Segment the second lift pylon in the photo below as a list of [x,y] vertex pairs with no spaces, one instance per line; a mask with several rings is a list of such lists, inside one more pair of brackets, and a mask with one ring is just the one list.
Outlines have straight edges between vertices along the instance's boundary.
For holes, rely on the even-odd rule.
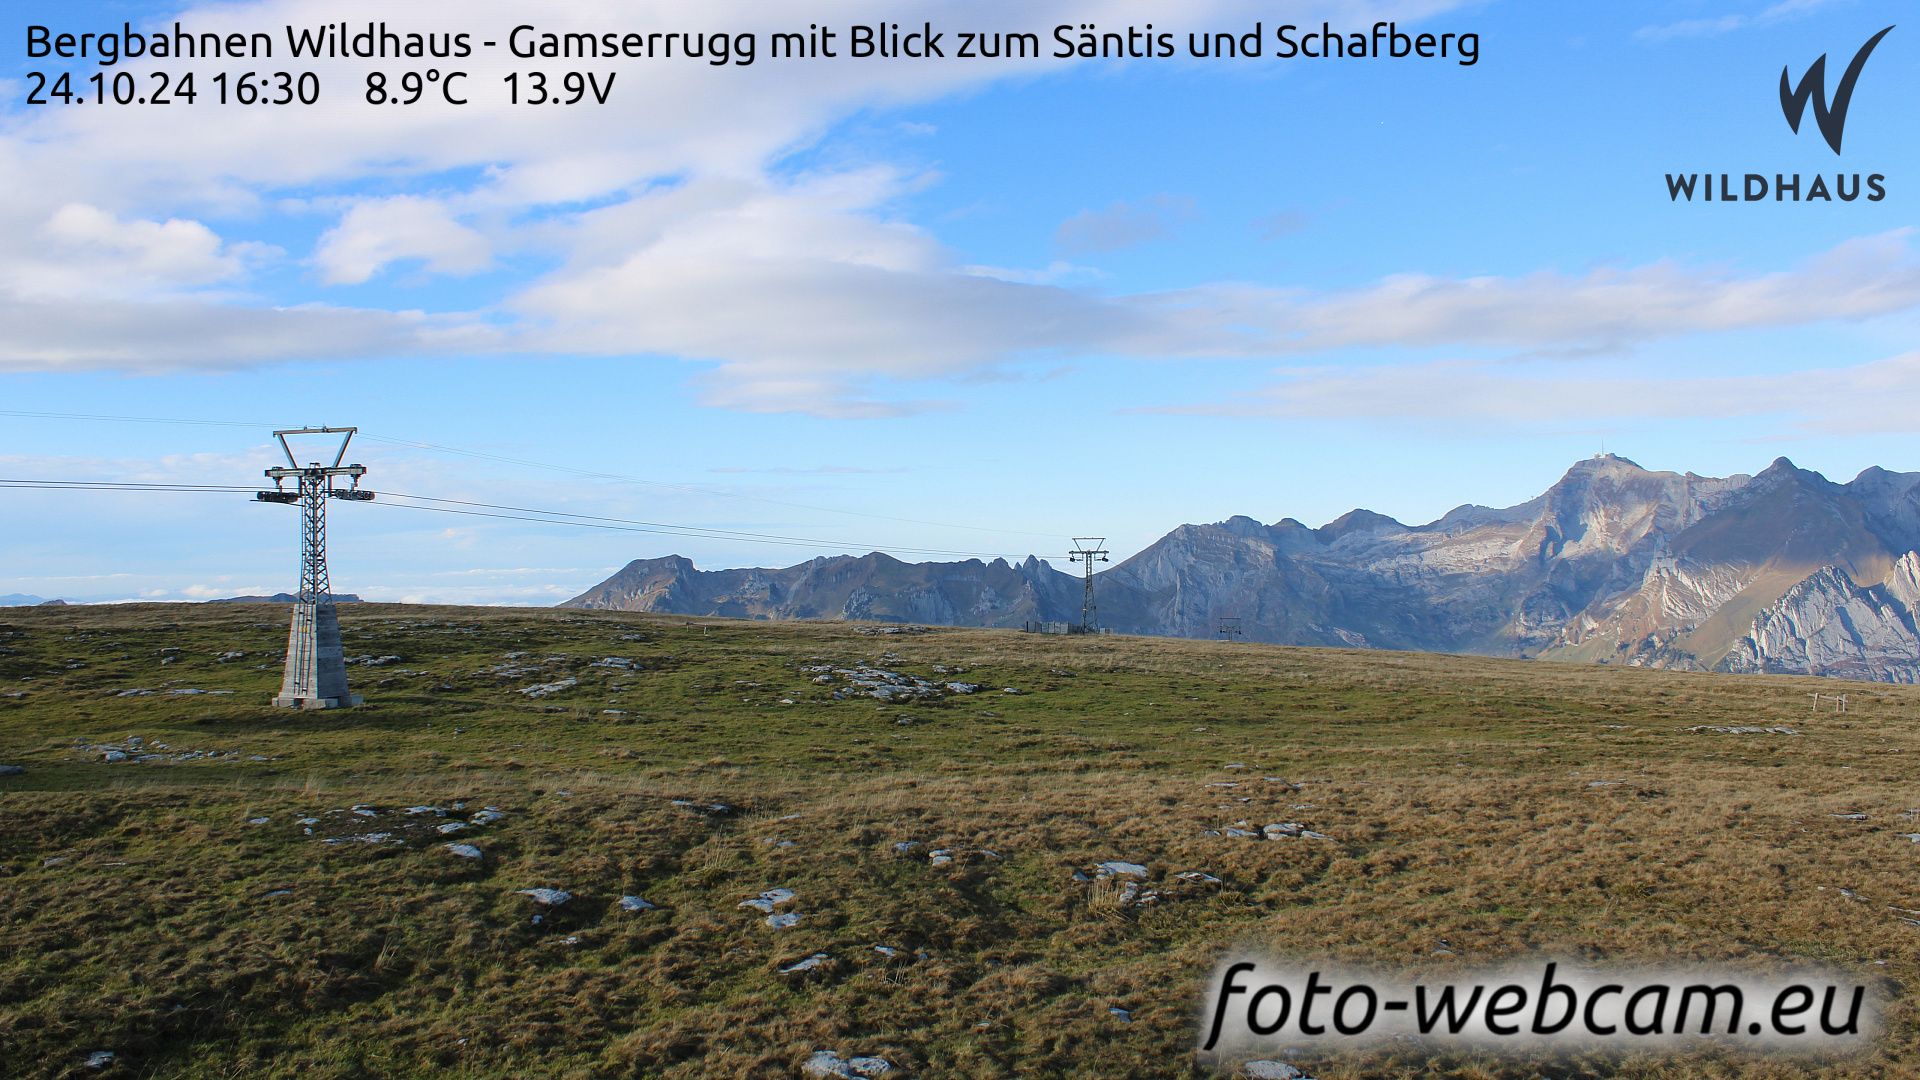
[[1103,547],[1105,538],[1075,537],[1073,541],[1074,549],[1070,554],[1070,561],[1084,564],[1084,596],[1080,632],[1090,634],[1099,632],[1094,586],[1095,562],[1108,562],[1109,552]]

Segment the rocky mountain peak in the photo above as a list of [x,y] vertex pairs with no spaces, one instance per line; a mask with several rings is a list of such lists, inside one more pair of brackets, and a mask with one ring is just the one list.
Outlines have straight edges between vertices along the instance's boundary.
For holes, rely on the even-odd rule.
[[1763,488],[1778,487],[1793,484],[1812,487],[1823,487],[1829,485],[1825,477],[1816,472],[1799,468],[1787,457],[1779,456],[1768,467],[1755,476],[1756,486]]
[[1920,552],[1910,550],[1902,555],[1895,563],[1884,583],[1887,593],[1911,610],[1920,612]]
[[1575,463],[1569,470],[1569,475],[1577,473],[1642,473],[1647,471],[1637,463],[1624,457],[1610,453],[1601,453]]
[[1330,542],[1350,535],[1369,536],[1405,531],[1408,527],[1391,517],[1363,509],[1353,509],[1316,531],[1322,538]]

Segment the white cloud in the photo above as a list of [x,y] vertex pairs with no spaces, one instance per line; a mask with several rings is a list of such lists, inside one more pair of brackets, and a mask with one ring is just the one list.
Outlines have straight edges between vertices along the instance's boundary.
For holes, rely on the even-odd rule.
[[1521,365],[1472,361],[1451,361],[1362,368],[1310,368],[1288,372],[1282,382],[1229,403],[1151,410],[1173,413],[1306,419],[1369,419],[1387,423],[1435,421],[1455,430],[1538,428],[1558,430],[1584,424],[1660,420],[1750,419],[1771,425],[1765,435],[1911,433],[1920,403],[1920,353],[1909,353],[1853,366],[1772,373],[1708,376],[1638,372],[1595,374],[1552,363]]
[[1694,18],[1644,27],[1636,35],[1644,39],[1659,40],[1693,37],[1714,36],[1752,27],[1759,27],[1805,16],[1831,5],[1834,0],[1779,0],[1752,14],[1739,13],[1713,17]]
[[555,351],[664,354],[711,360],[719,365],[703,382],[710,403],[754,411],[812,410],[840,415],[885,415],[902,406],[866,399],[859,387],[872,378],[915,379],[957,375],[1035,352],[1120,346],[1137,316],[1096,296],[1052,286],[1019,284],[969,273],[922,230],[879,217],[879,208],[909,181],[878,170],[811,179],[784,186],[768,182],[702,181],[651,194],[583,218],[581,228],[590,235],[581,258],[512,301],[528,339]]
[[24,299],[0,293],[0,371],[110,369],[145,372],[247,368],[263,363],[485,351],[498,339],[492,329],[468,318],[328,306],[258,307],[202,299],[150,300]]
[[196,286],[231,279],[241,272],[240,258],[209,228],[197,221],[174,219],[163,221],[124,221],[96,207],[70,202],[55,211],[41,231],[41,238],[66,259],[78,258],[90,267],[105,263],[116,267],[124,278],[158,287]]
[[1160,195],[1138,202],[1117,201],[1102,209],[1082,211],[1061,224],[1055,233],[1055,245],[1063,252],[1074,255],[1115,252],[1170,238],[1177,226],[1193,217],[1195,209],[1192,199],[1170,195]]
[[0,239],[0,293],[29,301],[49,298],[166,296],[237,280],[245,274],[249,261],[270,257],[274,250],[259,244],[228,244],[202,222],[180,218],[161,220],[122,217],[90,203],[66,202],[35,206],[25,194],[0,212],[0,227],[8,230],[8,239]]
[[488,239],[458,221],[446,204],[428,197],[396,196],[359,202],[319,241],[314,258],[327,284],[357,284],[365,282],[389,264],[407,260],[420,260],[430,272],[453,275],[472,274],[488,268],[492,257]]
[[1910,228],[1847,241],[1791,270],[1756,274],[1663,261],[1627,268],[1599,268],[1580,275],[1544,272],[1514,277],[1443,278],[1417,274],[1392,275],[1364,288],[1322,293],[1251,286],[1210,286],[1166,294],[1154,302],[1221,327],[1245,327],[1250,339],[1239,343],[1239,352],[1276,354],[1365,346],[1609,347],[1688,334],[1875,317],[1920,306],[1920,265]]

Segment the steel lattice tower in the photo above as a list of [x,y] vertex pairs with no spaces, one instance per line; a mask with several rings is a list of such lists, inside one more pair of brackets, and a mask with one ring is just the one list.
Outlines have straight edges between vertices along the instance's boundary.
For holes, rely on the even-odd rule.
[[1073,541],[1074,551],[1070,553],[1070,561],[1084,564],[1084,592],[1081,629],[1082,633],[1095,633],[1098,629],[1097,610],[1094,587],[1095,562],[1108,562],[1108,551],[1103,548],[1104,538],[1074,537]]
[[[369,501],[374,493],[357,489],[366,467],[358,464],[343,464],[348,445],[357,428],[320,428],[275,431],[289,465],[265,470],[265,475],[275,481],[276,489],[255,494],[258,501],[300,506],[302,529],[300,586],[293,608],[282,689],[273,702],[276,706],[309,709],[349,707],[362,701],[348,690],[343,650],[326,560],[326,510],[328,498]],[[287,437],[304,435],[342,435],[332,465],[298,463]],[[297,491],[287,491],[284,485],[290,478],[297,483]],[[346,488],[335,487],[338,477],[350,481]]]

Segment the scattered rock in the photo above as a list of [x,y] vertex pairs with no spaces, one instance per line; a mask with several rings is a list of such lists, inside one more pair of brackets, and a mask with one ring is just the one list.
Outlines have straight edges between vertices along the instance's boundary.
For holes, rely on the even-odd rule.
[[771,913],[775,907],[793,901],[798,896],[793,890],[785,888],[773,888],[740,903],[737,907],[754,909],[766,913]]
[[1760,726],[1742,725],[1730,726],[1708,725],[1697,725],[1685,729],[1690,732],[1697,733],[1706,732],[1728,734],[1774,734],[1796,736],[1800,734],[1797,730],[1784,726]]
[[567,891],[548,888],[531,888],[517,891],[519,895],[530,896],[536,903],[546,907],[557,907],[566,904],[573,898],[573,894]]
[[1177,874],[1177,879],[1194,884],[1207,885],[1221,885],[1222,880],[1208,873],[1196,871],[1189,871]]
[[[483,854],[480,849],[472,845],[461,843],[450,843],[443,845],[445,849],[454,855],[464,859],[477,860],[483,859]],[[540,890],[538,891],[552,892],[552,890]],[[542,903],[552,903],[543,899]],[[558,893],[563,897],[568,894]]]
[[522,694],[533,699],[539,699],[571,689],[578,685],[578,679],[568,677],[549,683],[539,684],[521,689]]
[[1146,866],[1137,863],[1118,861],[1109,861],[1101,863],[1096,866],[1096,871],[1099,877],[1126,876],[1141,878],[1149,877],[1149,872]]
[[272,818],[263,816],[248,819],[248,825],[259,826],[269,824]]
[[656,905],[638,896],[628,895],[620,898],[617,905],[627,912],[640,912],[658,909]]
[[468,818],[468,824],[479,826],[485,826],[503,819],[506,815],[501,811],[494,807],[489,806],[480,811],[473,814]]
[[402,661],[402,657],[393,655],[375,656],[367,655],[358,657],[346,658],[344,663],[372,667],[385,666]]
[[[864,695],[880,701],[892,703],[938,698],[943,695],[966,695],[979,692],[983,687],[979,684],[951,681],[936,682],[916,676],[865,664],[848,667],[836,667],[827,663],[800,667],[801,674],[811,675],[815,685],[830,685],[837,680],[844,680],[849,686],[833,693],[836,699]],[[884,660],[898,659],[890,654]]]
[[817,953],[800,961],[780,969],[781,974],[802,974],[814,971],[825,965],[830,964],[832,959],[828,953]]
[[1108,1009],[1110,1014],[1118,1019],[1122,1022],[1129,1023],[1133,1020],[1131,1011],[1117,1006],[1113,1006]]
[[464,829],[468,827],[468,823],[463,821],[452,821],[440,825],[435,828],[437,832],[444,835],[449,835]]
[[7,764],[9,765],[0,765],[0,776],[16,776],[25,774],[26,770],[23,766]]
[[801,916],[796,913],[781,913],[767,916],[765,920],[766,925],[775,929],[781,929],[790,928],[798,924],[801,920]]
[[842,1059],[837,1053],[830,1051],[820,1051],[813,1054],[802,1066],[803,1077],[820,1079],[841,1078],[845,1080],[870,1079],[890,1075],[897,1070],[888,1060],[876,1057],[856,1057],[852,1059]]
[[115,1063],[117,1056],[115,1052],[102,1050],[92,1052],[87,1059],[86,1067],[95,1070],[104,1070]]
[[1851,821],[1864,821],[1868,820],[1868,814],[1861,812],[1842,813],[1830,814],[1829,816],[1837,819]]
[[1292,838],[1300,838],[1318,840],[1331,840],[1332,836],[1307,829],[1297,822],[1267,824],[1261,831],[1264,837],[1269,840]]
[[[987,849],[931,849],[929,853],[929,864],[933,866],[945,866],[957,863],[971,864],[986,860],[998,860],[1002,858],[997,852]],[[896,844],[896,850],[902,851],[911,850],[899,848]]]
[[1251,1080],[1313,1080],[1310,1076],[1292,1065],[1273,1060],[1256,1060],[1247,1062],[1240,1068],[1243,1075]]

